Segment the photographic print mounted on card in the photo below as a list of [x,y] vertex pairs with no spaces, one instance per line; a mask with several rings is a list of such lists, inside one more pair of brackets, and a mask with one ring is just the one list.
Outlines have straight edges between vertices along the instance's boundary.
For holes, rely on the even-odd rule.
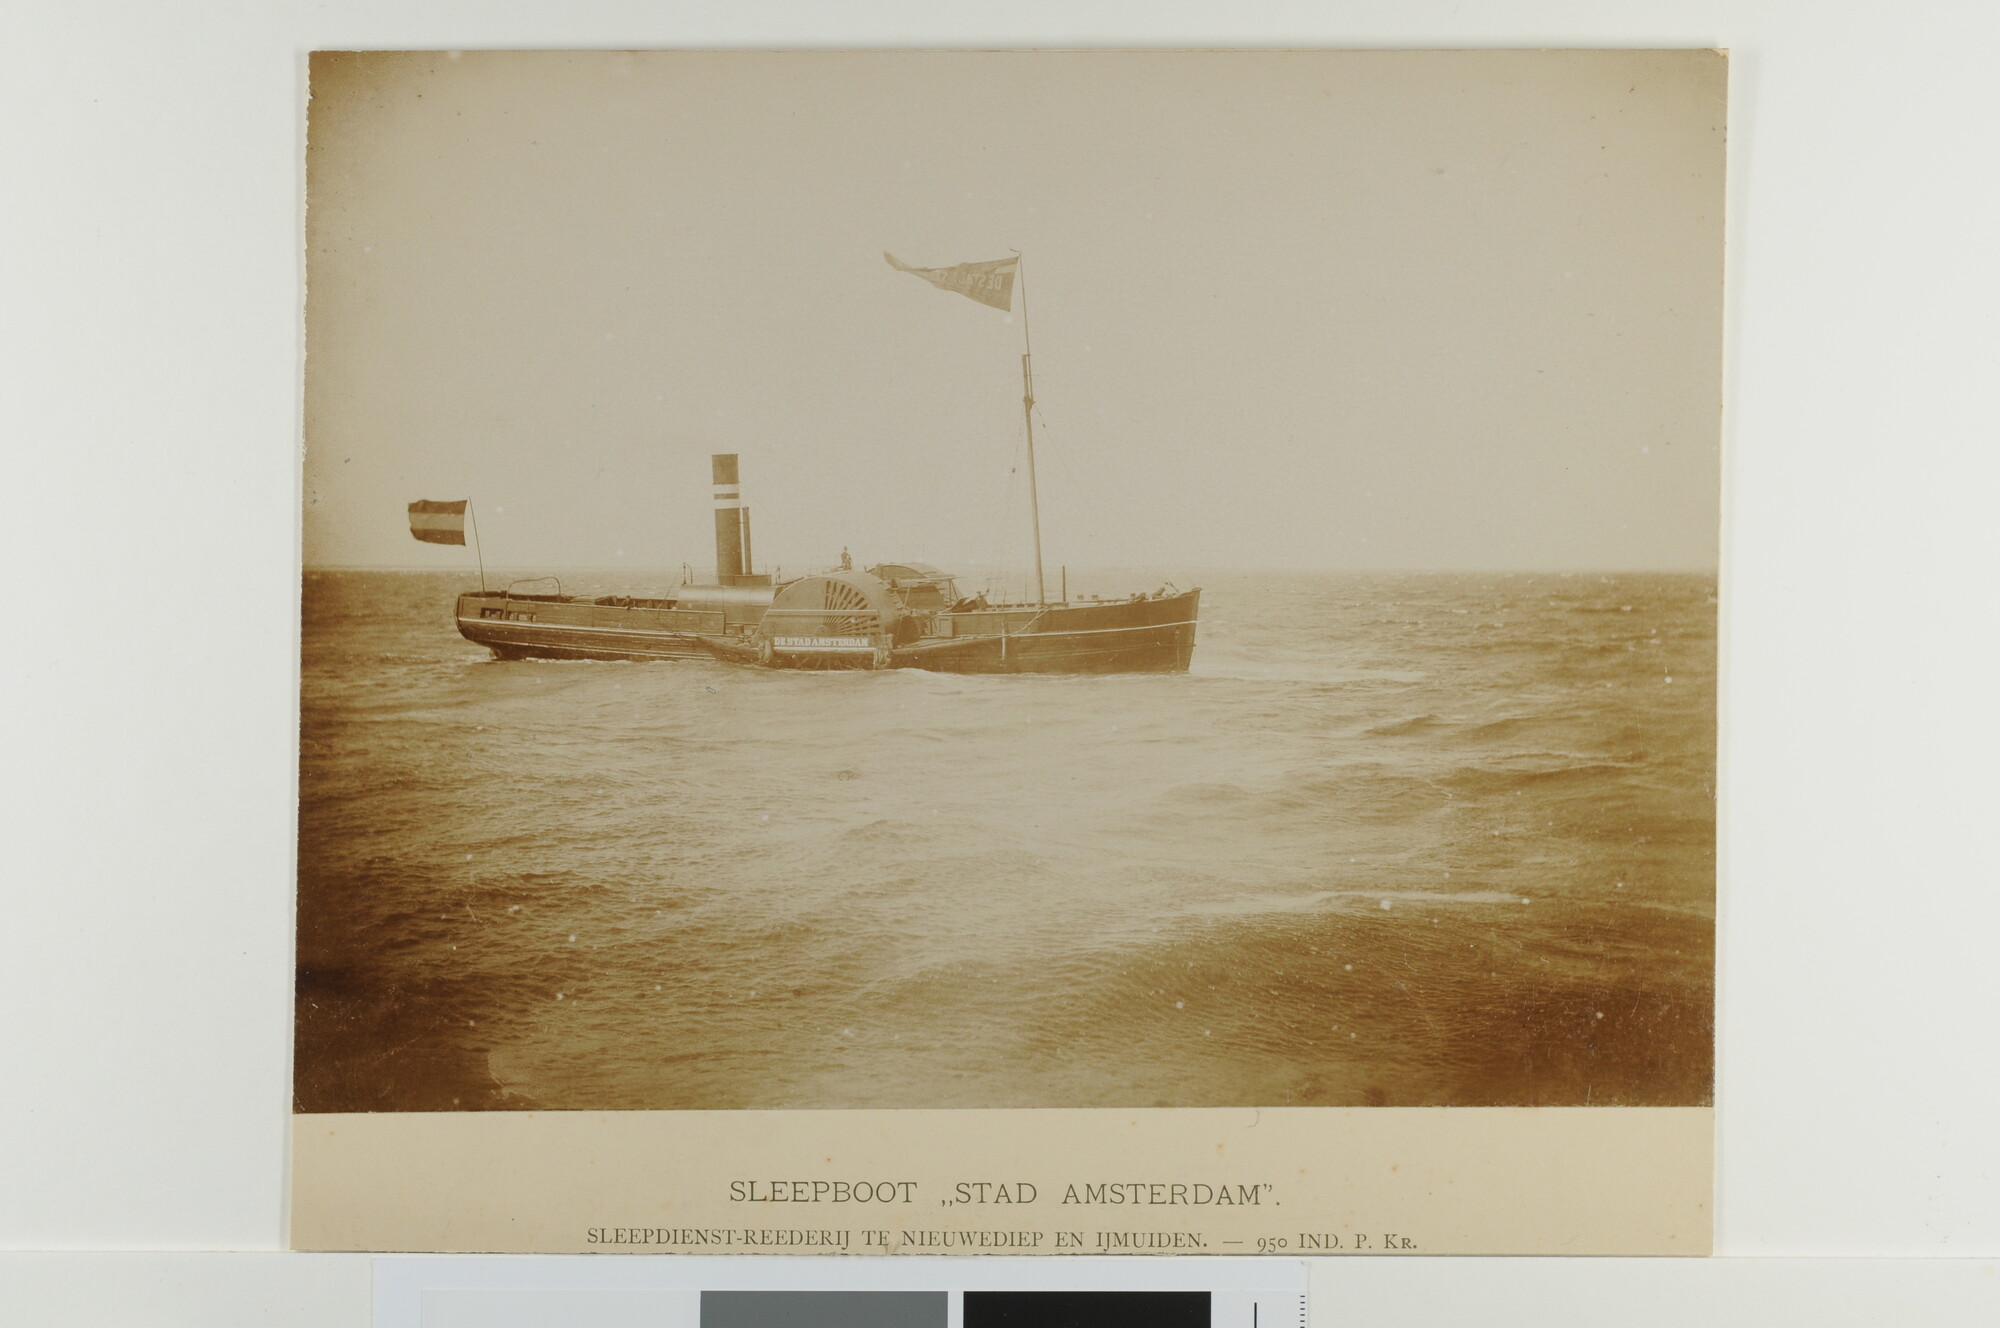
[[1714,51],[1191,52],[321,52],[310,62],[293,1244],[312,1250],[1701,1253],[1709,1247],[1725,58]]

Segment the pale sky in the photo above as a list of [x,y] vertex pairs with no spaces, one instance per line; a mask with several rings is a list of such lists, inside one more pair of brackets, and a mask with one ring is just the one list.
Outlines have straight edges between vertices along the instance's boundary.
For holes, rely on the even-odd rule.
[[1719,522],[1724,57],[1709,52],[976,54],[376,53],[315,56],[309,133],[306,562],[456,569],[471,552],[413,542],[404,513],[412,499],[473,499],[489,566],[713,567],[708,454],[738,452],[760,570],[878,559],[1024,568],[1029,556],[1020,405],[1020,301],[1010,316],[890,269],[882,252],[928,268],[1023,253],[1035,352],[1044,542],[1053,567],[1344,569],[1714,570]]

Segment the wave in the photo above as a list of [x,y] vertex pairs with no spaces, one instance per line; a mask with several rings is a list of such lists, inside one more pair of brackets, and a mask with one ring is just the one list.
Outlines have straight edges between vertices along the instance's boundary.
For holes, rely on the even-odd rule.
[[[436,612],[455,580],[316,574],[308,580],[301,740],[300,957],[299,1095],[318,1110],[894,1105],[1413,1104],[1703,1099],[1702,1019],[1714,853],[1712,581],[1298,576],[1217,581],[1189,676],[990,678],[920,672],[768,674],[709,662],[489,666]],[[1606,1036],[1600,1024],[1661,1007],[1657,1056],[1633,1022]]]
[[1365,728],[1361,731],[1370,736],[1408,736],[1433,732],[1445,723],[1435,713],[1424,714],[1375,724]]

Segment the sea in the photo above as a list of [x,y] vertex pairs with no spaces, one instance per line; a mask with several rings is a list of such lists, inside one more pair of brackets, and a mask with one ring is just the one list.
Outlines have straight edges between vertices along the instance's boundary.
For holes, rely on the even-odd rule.
[[[709,662],[500,662],[456,634],[452,602],[477,581],[453,574],[324,570],[304,577],[295,1093],[301,1112],[782,1108],[1709,1104],[1713,1086],[1717,582],[1699,574],[1208,574],[1191,672],[1184,675],[977,677],[918,672],[773,672]],[[640,593],[676,580],[584,571],[563,576],[570,593]]]

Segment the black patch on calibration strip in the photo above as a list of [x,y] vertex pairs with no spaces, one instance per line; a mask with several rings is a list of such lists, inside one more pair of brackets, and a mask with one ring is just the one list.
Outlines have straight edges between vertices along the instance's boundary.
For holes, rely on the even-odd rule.
[[1209,1292],[1025,1291],[966,1292],[963,1299],[963,1328],[1209,1328],[1211,1307]]

